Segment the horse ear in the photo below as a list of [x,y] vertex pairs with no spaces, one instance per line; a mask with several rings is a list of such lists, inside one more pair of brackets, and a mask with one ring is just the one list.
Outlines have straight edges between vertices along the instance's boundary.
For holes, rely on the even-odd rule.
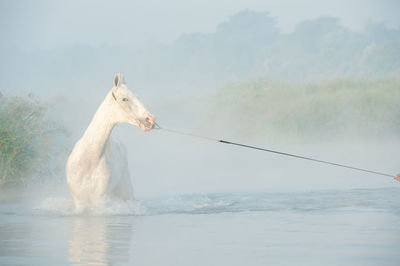
[[123,84],[126,84],[124,76],[122,73],[117,73],[114,78],[114,86],[117,87],[118,87]]
[[121,79],[121,74],[119,73],[117,73],[114,78],[114,85],[115,87],[119,87]]
[[126,85],[125,77],[123,73],[120,73],[120,84],[122,84]]

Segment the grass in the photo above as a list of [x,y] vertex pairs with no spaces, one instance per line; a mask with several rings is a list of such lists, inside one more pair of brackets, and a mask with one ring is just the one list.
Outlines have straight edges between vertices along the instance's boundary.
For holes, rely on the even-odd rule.
[[320,141],[355,138],[374,138],[399,137],[398,133],[400,129],[400,80],[395,78],[372,79],[368,78],[342,79],[338,78],[315,82],[307,82],[289,83],[263,78],[259,78],[248,81],[232,83],[220,88],[212,98],[208,107],[208,111],[201,124],[204,128],[212,128],[214,132],[225,136],[239,138],[266,138],[278,141],[293,141],[297,142]]

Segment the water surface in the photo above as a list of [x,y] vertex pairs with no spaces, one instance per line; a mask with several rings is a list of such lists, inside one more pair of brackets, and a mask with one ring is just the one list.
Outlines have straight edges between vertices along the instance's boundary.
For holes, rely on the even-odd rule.
[[112,202],[105,206],[97,206],[83,213],[74,213],[71,200],[67,197],[53,197],[31,202],[4,202],[0,204],[0,265],[7,265],[400,265],[400,188],[383,188],[379,189],[362,189],[292,192],[226,193],[186,195],[141,199],[134,203]]

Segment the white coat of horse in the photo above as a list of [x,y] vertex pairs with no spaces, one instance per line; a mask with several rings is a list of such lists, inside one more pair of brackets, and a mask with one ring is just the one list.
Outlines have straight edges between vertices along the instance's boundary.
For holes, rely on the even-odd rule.
[[117,123],[128,123],[139,127],[144,131],[149,131],[155,126],[155,118],[143,105],[126,86],[123,76],[118,73],[114,79],[114,86],[108,94],[96,112],[92,120],[81,139],[76,143],[68,159],[66,167],[66,176],[72,197],[77,208],[85,205],[103,203],[106,199],[115,197],[127,200],[133,200],[133,191],[127,163],[126,153],[124,147],[120,144],[111,140],[110,135],[113,128]]

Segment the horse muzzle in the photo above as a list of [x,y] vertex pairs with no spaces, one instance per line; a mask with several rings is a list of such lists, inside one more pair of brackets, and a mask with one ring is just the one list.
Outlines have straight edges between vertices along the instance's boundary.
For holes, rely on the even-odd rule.
[[137,121],[139,122],[139,127],[144,131],[148,131],[154,128],[155,124],[155,117],[152,115],[148,115],[145,119]]

